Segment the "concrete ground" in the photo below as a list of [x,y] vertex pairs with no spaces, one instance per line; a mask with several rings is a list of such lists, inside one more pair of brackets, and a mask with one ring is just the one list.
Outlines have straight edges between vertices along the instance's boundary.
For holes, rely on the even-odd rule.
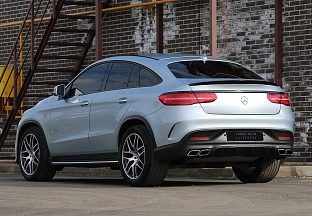
[[129,187],[121,178],[115,177],[57,175],[51,182],[31,182],[24,180],[20,174],[0,174],[0,216],[13,215],[38,215],[42,216],[51,215],[153,215],[241,215],[312,215],[312,178],[308,177],[296,178],[276,178],[269,183],[257,184],[243,184],[237,180],[216,180],[181,178],[167,178],[160,187]]
[[[168,171],[167,177],[176,178],[200,178],[223,179],[236,179],[236,178],[231,168],[218,168],[214,169],[210,168],[204,169],[173,169]],[[121,177],[120,171],[112,170],[108,168],[77,168],[66,167],[62,171],[57,173],[63,175],[90,175],[108,176]],[[312,166],[286,166],[281,166],[277,177],[312,177]],[[8,173],[6,174],[20,173],[18,165],[13,161],[0,161],[0,173]]]

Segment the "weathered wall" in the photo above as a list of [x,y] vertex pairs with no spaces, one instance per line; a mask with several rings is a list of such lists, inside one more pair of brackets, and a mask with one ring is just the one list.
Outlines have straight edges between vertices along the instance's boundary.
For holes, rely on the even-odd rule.
[[312,4],[312,0],[305,0],[297,1],[296,0],[284,2],[283,15],[283,42],[283,89],[289,94],[294,117],[295,117],[295,144],[294,142],[295,152],[293,157],[286,159],[290,162],[312,162],[312,139],[311,135],[312,109],[312,88],[311,84],[312,60]]
[[[312,110],[311,101],[312,37],[311,26],[312,14],[312,0],[288,0],[283,2],[283,90],[289,94],[295,120],[295,133],[294,156],[286,159],[286,163],[311,163],[312,141],[311,134]],[[218,56],[239,62],[246,65],[270,81],[274,81],[274,48],[275,44],[274,33],[274,8],[275,0],[219,0],[218,5]],[[186,0],[181,2],[164,4],[164,53],[180,53],[209,54],[209,0]],[[106,13],[103,19],[103,57],[107,57],[119,55],[130,55],[156,52],[156,20],[151,18],[151,9],[134,8],[134,9]],[[0,23],[4,23],[22,20],[29,1],[5,0],[0,2]],[[18,28],[14,27],[0,28],[0,64],[4,64],[13,42],[13,35],[17,33]],[[67,80],[68,74],[47,73],[36,75],[35,79],[40,81],[62,79]],[[64,34],[54,34],[52,40],[64,40],[70,38],[71,41],[83,41],[86,36],[85,34],[68,35]],[[87,28],[91,26],[91,21],[79,20],[71,23],[60,22],[60,27],[69,27]],[[111,0],[110,7],[114,7],[145,2],[150,0]],[[86,66],[95,61],[95,44],[94,42],[83,65]],[[41,64],[52,66],[56,64],[60,67],[70,67],[73,62],[57,61],[46,61]],[[46,53],[56,52],[60,54],[75,54],[76,48],[68,50],[56,51],[51,47],[47,47]],[[51,91],[52,86],[36,86],[29,91],[39,93]],[[81,7],[77,8],[67,7],[65,12],[91,10]]]

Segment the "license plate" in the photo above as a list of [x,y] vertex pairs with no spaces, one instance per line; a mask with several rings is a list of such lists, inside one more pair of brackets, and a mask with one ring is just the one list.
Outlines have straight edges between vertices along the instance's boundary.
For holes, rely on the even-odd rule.
[[230,141],[263,141],[263,134],[262,132],[252,131],[230,131],[232,132],[227,132],[227,140]]

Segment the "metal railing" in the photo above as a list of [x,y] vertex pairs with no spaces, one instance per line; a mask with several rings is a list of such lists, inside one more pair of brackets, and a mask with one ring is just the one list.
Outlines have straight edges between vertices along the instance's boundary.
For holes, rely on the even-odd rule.
[[[185,0],[159,0],[157,1],[147,2],[138,4],[128,5],[116,7],[102,9],[102,12],[108,12],[120,10],[130,9],[138,7],[143,8],[151,8],[152,10],[152,17],[154,13],[154,9],[152,5],[156,5],[174,2],[178,2],[183,1]],[[82,12],[78,13],[68,14],[66,15],[74,15],[72,16],[79,15],[87,15],[94,14],[97,12],[94,10],[90,11]],[[13,23],[0,24],[0,28],[3,27],[18,25],[19,25],[25,22],[11,22]],[[51,20],[51,17],[46,17],[41,20],[42,19],[34,19],[34,22],[38,22],[47,21]],[[31,22],[31,20],[26,20],[25,24],[30,24]],[[55,2],[55,0],[52,1]],[[53,3],[54,5],[56,4],[54,3]]]
[[[56,4],[55,0],[51,0],[47,0],[40,18],[38,20],[39,23],[35,29],[34,21],[44,1],[45,0],[38,0],[36,10],[35,7],[35,0],[32,0],[29,5],[27,12],[20,26],[19,32],[16,38],[5,66],[4,67],[2,72],[1,70],[0,82],[5,83],[3,88],[0,94],[0,98],[3,98],[4,93],[8,88],[8,86],[11,76],[14,76],[14,82],[12,87],[9,91],[9,96],[13,93],[13,107],[4,127],[0,137],[0,150],[3,145],[6,137],[7,136],[16,114],[22,102],[23,97],[29,84],[29,81],[26,87],[23,81],[23,68],[30,57],[30,71],[34,71],[36,66],[35,57],[34,41],[40,28],[49,7],[51,7],[51,2],[53,1],[53,16],[56,17]],[[6,97],[3,102],[3,105],[0,114],[1,116],[9,105],[9,99],[10,97]],[[5,75],[8,66],[13,60],[13,66],[9,73]],[[21,79],[21,87],[18,93],[18,85],[17,83],[18,79]],[[26,33],[23,40],[22,34],[24,29],[26,29]],[[25,48],[27,42],[29,43],[30,38],[30,45]],[[30,24],[28,24],[26,20],[30,18]],[[23,50],[26,50],[25,55],[23,55]],[[5,76],[8,80],[3,80]],[[20,46],[18,48],[18,41],[19,43]],[[19,60],[20,65],[17,64]]]

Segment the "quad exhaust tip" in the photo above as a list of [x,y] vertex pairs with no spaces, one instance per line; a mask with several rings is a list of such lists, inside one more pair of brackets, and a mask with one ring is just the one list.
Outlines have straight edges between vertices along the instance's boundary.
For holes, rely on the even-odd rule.
[[278,149],[278,154],[282,156],[291,156],[293,153],[292,149]]
[[192,157],[205,156],[209,155],[209,154],[211,151],[211,149],[205,149],[201,150],[190,150],[187,154],[187,156]]

